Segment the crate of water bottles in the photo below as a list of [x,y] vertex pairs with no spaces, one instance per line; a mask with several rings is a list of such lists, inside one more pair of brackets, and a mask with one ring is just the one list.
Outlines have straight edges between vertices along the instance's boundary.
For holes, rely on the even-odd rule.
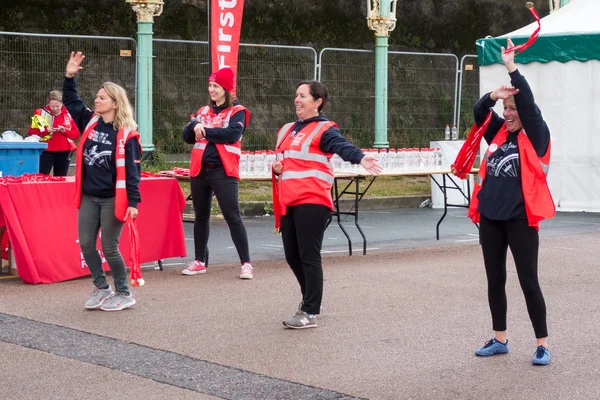
[[[383,168],[384,173],[414,172],[419,171],[433,171],[442,168],[442,152],[440,148],[402,148],[398,149],[361,149],[363,153],[376,155]],[[331,160],[335,172],[342,173],[364,173],[366,172],[362,166],[358,165],[354,165],[349,162],[342,160],[338,155],[334,155]]]
[[276,159],[275,152],[271,150],[259,150],[255,151],[242,151],[240,158],[240,177],[271,177],[271,173],[272,165]]

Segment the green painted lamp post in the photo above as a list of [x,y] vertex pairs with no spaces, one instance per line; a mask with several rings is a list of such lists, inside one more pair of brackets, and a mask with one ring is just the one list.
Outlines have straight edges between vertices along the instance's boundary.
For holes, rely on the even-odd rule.
[[397,0],[367,0],[367,19],[369,28],[375,32],[376,41],[375,48],[375,131],[374,148],[388,148],[389,144],[387,138],[387,119],[388,111],[387,107],[388,95],[388,38],[391,31],[395,28],[396,20],[396,6]]
[[163,0],[126,0],[131,6],[137,17],[138,32],[137,65],[137,116],[138,130],[140,134],[142,147],[142,152],[146,155],[154,151],[152,135],[152,92],[153,70],[152,39],[153,33],[152,28],[153,22],[153,18],[161,14],[163,9]]

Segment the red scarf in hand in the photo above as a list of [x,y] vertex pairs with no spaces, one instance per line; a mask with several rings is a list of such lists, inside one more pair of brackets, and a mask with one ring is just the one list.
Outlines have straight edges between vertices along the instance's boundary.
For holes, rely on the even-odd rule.
[[493,112],[491,110],[482,124],[479,128],[476,123],[472,127],[469,135],[460,150],[454,162],[451,166],[452,173],[461,179],[465,179],[467,175],[471,171],[477,154],[479,150],[481,141],[486,130],[491,120]]
[[139,237],[136,225],[135,220],[129,216],[126,221],[128,227],[130,240],[130,279],[132,287],[138,287],[144,285],[145,281],[142,277],[141,265],[140,264],[139,241]]

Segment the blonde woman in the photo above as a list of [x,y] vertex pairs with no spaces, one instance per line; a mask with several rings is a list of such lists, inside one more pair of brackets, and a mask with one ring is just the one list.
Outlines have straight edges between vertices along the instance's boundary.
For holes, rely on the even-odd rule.
[[[119,311],[133,306],[136,302],[129,287],[125,264],[118,247],[120,235],[125,221],[128,217],[136,218],[138,213],[137,207],[140,200],[139,185],[141,173],[140,159],[141,149],[136,123],[133,118],[133,112],[126,93],[122,87],[112,82],[105,82],[98,91],[94,103],[94,111],[89,110],[79,96],[74,76],[82,69],[81,65],[85,57],[81,52],[72,52],[66,67],[66,74],[63,84],[63,100],[65,105],[83,134],[76,153],[76,191],[75,204],[79,208],[78,231],[81,250],[85,261],[92,275],[95,288],[85,304],[85,309],[100,309],[106,311]],[[115,292],[110,288],[103,269],[101,257],[96,247],[96,243],[100,227],[102,229],[101,240],[103,254],[110,268],[114,280]]]

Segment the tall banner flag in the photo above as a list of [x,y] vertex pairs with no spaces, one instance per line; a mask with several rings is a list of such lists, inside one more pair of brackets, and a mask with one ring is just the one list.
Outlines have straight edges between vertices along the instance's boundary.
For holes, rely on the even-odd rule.
[[210,33],[211,73],[216,71],[224,67],[228,67],[232,69],[234,73],[234,87],[231,93],[235,94],[236,90],[238,55],[241,28],[243,12],[244,0],[210,0]]

